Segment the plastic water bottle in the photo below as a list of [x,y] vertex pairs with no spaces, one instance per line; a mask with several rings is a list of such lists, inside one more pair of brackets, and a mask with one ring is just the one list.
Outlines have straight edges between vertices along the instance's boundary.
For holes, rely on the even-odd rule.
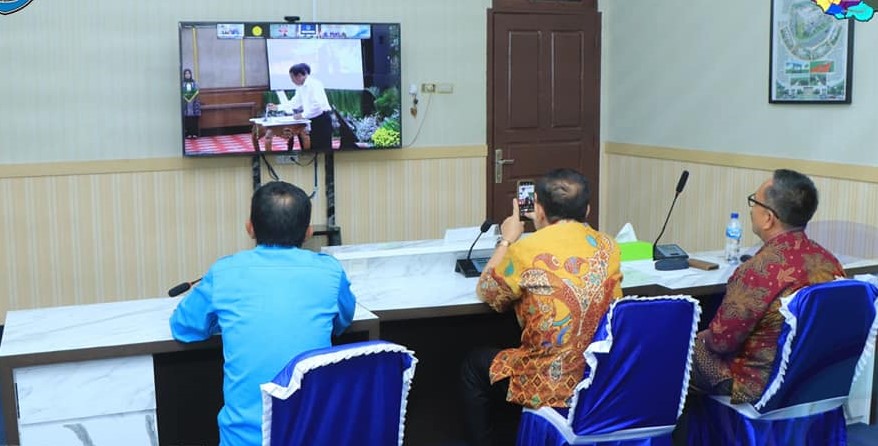
[[730,264],[735,264],[739,263],[739,252],[742,233],[742,228],[738,213],[731,213],[731,217],[727,225],[725,232],[725,259]]

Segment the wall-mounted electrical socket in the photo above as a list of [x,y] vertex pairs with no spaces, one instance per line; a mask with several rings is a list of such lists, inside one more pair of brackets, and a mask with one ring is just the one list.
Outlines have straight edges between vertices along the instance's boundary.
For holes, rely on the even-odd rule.
[[436,85],[435,92],[438,93],[445,94],[449,94],[453,93],[453,84],[451,83],[439,83],[437,84]]
[[448,94],[453,93],[454,85],[451,83],[421,83],[421,92],[430,94],[435,93]]

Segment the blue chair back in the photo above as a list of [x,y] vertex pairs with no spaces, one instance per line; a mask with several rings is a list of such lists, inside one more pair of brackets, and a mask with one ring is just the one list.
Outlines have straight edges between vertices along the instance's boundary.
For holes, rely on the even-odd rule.
[[875,348],[875,337],[877,332],[875,304],[876,288],[868,283],[852,280],[840,280],[808,286],[781,300],[781,313],[786,321],[778,341],[778,352],[773,373],[759,401],[754,404],[732,404],[728,396],[706,396],[689,411],[688,444],[724,444],[740,446],[845,445],[847,438],[843,406],[857,373],[865,368]]
[[798,405],[837,401],[829,405],[841,405],[849,392],[861,359],[865,361],[864,350],[868,342],[874,350],[876,311],[875,307],[876,289],[874,285],[855,280],[839,280],[809,286],[782,300],[781,312],[786,320],[778,342],[778,352],[772,376],[761,399],[753,407],[762,414]]
[[700,306],[696,300],[681,295],[651,298],[624,298],[614,303],[600,325],[592,343],[585,351],[588,368],[584,380],[577,386],[569,418],[574,433],[578,436],[599,435],[628,430],[673,427],[681,413],[688,387],[693,347],[700,314]]
[[342,345],[306,352],[293,359],[271,382],[261,385],[263,400],[263,445],[281,445],[350,444],[377,446],[402,446],[404,430],[404,417],[408,393],[417,361],[413,353],[402,346],[382,340]]

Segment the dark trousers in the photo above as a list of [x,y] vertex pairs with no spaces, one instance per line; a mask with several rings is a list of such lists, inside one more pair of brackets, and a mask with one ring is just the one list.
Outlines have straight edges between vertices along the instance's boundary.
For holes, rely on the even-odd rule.
[[195,136],[200,136],[199,125],[199,116],[184,116],[184,128],[186,137]]
[[494,358],[501,349],[487,348],[472,351],[464,361],[461,367],[461,376],[463,408],[468,441],[471,446],[480,446],[509,445],[514,444],[521,407],[506,401],[509,382],[508,377],[491,385],[489,371]]
[[311,150],[332,150],[332,120],[329,112],[325,112],[317,117],[310,118],[310,130]]

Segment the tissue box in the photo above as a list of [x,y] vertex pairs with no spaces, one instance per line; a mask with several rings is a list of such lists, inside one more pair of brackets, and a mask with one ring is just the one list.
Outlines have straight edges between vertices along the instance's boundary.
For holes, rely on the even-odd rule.
[[619,243],[621,251],[621,260],[626,261],[652,259],[652,244],[648,242],[637,241],[635,242],[631,242]]

